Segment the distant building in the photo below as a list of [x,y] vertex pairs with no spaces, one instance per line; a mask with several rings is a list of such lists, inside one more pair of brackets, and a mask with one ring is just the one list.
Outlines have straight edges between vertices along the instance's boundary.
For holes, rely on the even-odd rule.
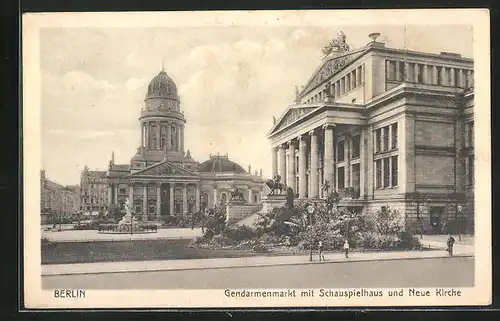
[[108,204],[122,207],[128,197],[133,205],[133,210],[136,215],[141,215],[143,220],[157,220],[166,215],[184,216],[216,205],[223,204],[230,200],[230,193],[236,187],[248,203],[260,202],[263,186],[262,173],[252,172],[250,167],[246,170],[229,159],[228,155],[211,155],[210,159],[200,164],[193,159],[189,150],[185,151],[184,140],[184,133],[186,120],[182,111],[176,85],[163,69],[149,83],[145,99],[145,105],[140,112],[141,144],[129,164],[115,164],[113,154],[110,161],[107,174],[108,186]]
[[54,219],[56,220],[63,217],[69,217],[77,212],[79,208],[79,199],[78,195],[79,193],[79,185],[67,186],[66,187],[48,179],[45,170],[41,170],[40,175],[40,186],[41,196],[40,200],[41,218],[42,223],[46,222],[50,219]]
[[[300,199],[312,199],[326,196],[323,189],[326,184],[342,196],[339,204],[364,213],[376,211],[386,206],[399,210],[410,224],[422,224],[428,232],[442,233],[445,224],[456,217],[467,216],[470,229],[474,218],[474,65],[472,59],[451,53],[436,54],[389,48],[376,40],[379,34],[371,34],[372,40],[364,47],[351,50],[347,44],[345,35],[341,34],[324,49],[325,57],[304,87],[296,92],[296,99],[273,124],[268,136],[272,144],[272,175],[280,175],[283,182],[295,191]],[[463,213],[457,213],[458,205],[463,207]]]
[[81,188],[80,197],[80,209],[83,215],[97,215],[100,213],[106,213],[107,209],[109,195],[108,188],[107,171],[89,170],[86,165],[84,169],[81,173],[81,179],[80,184]]

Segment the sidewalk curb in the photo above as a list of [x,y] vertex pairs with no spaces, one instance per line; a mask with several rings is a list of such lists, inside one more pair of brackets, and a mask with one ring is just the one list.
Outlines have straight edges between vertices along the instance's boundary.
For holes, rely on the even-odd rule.
[[300,265],[325,264],[339,263],[360,262],[386,261],[399,260],[417,260],[441,258],[450,259],[454,258],[475,257],[475,254],[457,254],[451,257],[449,256],[413,257],[400,257],[390,258],[370,259],[366,258],[362,259],[347,259],[327,261],[315,261],[295,262],[273,263],[264,263],[251,265],[247,265],[202,267],[171,268],[163,267],[148,269],[134,269],[122,271],[111,271],[81,272],[52,274],[52,273],[45,274],[42,272],[41,276],[44,277],[59,276],[80,275],[103,274],[129,273],[148,272],[176,271],[199,270],[208,270],[219,269],[238,268],[261,267],[277,266]]

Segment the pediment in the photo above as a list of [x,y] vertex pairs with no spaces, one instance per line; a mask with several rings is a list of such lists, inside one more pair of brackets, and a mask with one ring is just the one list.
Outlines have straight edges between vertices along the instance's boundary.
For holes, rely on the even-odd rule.
[[270,135],[277,131],[281,130],[281,129],[286,127],[291,124],[308,115],[320,107],[290,107],[272,129]]
[[367,50],[365,49],[361,50],[357,50],[340,56],[335,57],[327,58],[313,74],[307,83],[302,90],[299,95],[300,97],[318,86],[325,81],[331,77],[336,73],[345,67],[345,66],[359,57]]
[[180,176],[184,177],[188,176],[197,177],[196,173],[190,171],[172,163],[168,161],[163,161],[131,174],[130,176],[134,177],[139,176],[167,176],[171,177]]

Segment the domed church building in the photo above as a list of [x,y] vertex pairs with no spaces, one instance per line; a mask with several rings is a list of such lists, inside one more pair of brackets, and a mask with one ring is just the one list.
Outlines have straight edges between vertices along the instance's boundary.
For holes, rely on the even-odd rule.
[[223,205],[230,200],[231,191],[237,188],[243,195],[247,203],[260,203],[263,187],[262,171],[251,173],[251,166],[247,170],[230,160],[228,155],[210,155],[209,159],[201,164],[194,159],[184,144],[184,134],[186,119],[180,107],[180,100],[175,83],[163,69],[149,83],[145,99],[145,104],[140,113],[139,119],[141,136],[141,143],[129,164],[115,164],[113,152],[108,169],[108,205],[118,205],[121,209],[128,197],[133,205],[134,215],[141,215],[143,220],[157,220],[166,215],[184,216],[217,205]]

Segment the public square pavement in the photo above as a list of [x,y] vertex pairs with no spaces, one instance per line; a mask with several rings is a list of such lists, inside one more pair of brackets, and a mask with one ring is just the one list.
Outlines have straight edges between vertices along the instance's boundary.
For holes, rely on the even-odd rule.
[[474,257],[438,257],[437,258],[363,261],[339,263],[333,262],[305,264],[246,267],[188,270],[83,274],[42,276],[42,287],[46,289],[63,288],[98,289],[189,289],[264,288],[311,288],[334,287],[338,288],[369,287],[463,287],[474,286]]
[[74,230],[52,231],[42,231],[42,238],[44,237],[53,242],[81,242],[104,241],[142,240],[161,239],[192,239],[203,235],[201,228],[189,229],[191,228],[167,228],[163,229],[158,229],[158,233],[130,234],[108,234],[100,233],[96,230]]

